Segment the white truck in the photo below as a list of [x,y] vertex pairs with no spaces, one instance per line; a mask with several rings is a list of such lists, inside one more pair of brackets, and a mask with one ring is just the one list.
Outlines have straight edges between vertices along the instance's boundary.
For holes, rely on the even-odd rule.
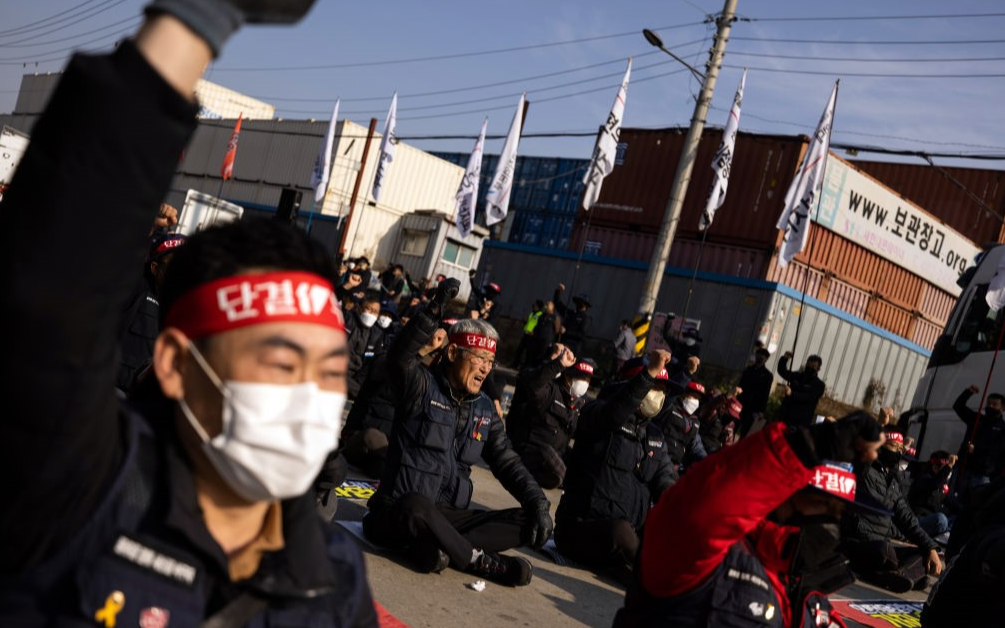
[[204,193],[189,188],[182,208],[176,231],[188,236],[214,224],[222,224],[239,220],[243,215],[243,207]]

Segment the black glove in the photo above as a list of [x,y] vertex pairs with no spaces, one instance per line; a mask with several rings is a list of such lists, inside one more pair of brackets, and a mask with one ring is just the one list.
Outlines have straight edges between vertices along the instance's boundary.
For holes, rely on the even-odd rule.
[[441,316],[444,311],[447,304],[457,297],[460,287],[460,281],[454,278],[448,278],[439,283],[431,300],[431,305],[433,312],[436,316]]
[[244,22],[253,23],[297,23],[310,9],[316,0],[155,0],[145,8],[146,15],[168,14],[182,22],[208,44],[214,55],[218,56],[223,45],[227,40]]
[[528,519],[528,540],[527,544],[536,549],[541,549],[552,535],[553,529],[553,523],[550,513],[550,504],[546,499],[529,505],[524,508]]
[[805,428],[798,429],[789,436],[789,441],[804,464],[810,469],[825,460],[831,460],[841,462],[856,462],[861,452],[856,447],[857,439],[867,442],[875,442],[881,439],[881,430],[879,424],[867,413],[858,411],[836,421],[827,421]]

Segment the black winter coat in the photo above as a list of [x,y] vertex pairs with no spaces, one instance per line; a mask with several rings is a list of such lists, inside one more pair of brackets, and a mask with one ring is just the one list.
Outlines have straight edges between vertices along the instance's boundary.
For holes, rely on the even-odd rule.
[[507,420],[507,432],[515,448],[524,458],[540,446],[551,447],[562,457],[569,449],[569,443],[576,429],[581,402],[573,399],[562,383],[561,378],[555,379],[563,370],[560,359],[555,359],[540,366],[527,368],[520,372]]
[[967,407],[967,402],[972,394],[969,390],[964,390],[955,402],[953,408],[956,413],[967,425],[967,434],[961,446],[959,456],[966,460],[966,468],[970,473],[995,477],[1002,473],[1005,468],[1005,419],[1000,415],[994,417],[983,414],[980,419],[977,433],[973,440],[974,452],[968,455],[967,446],[977,420],[977,412]]
[[842,537],[852,541],[887,541],[899,535],[924,550],[938,549],[938,545],[919,525],[917,517],[904,498],[901,487],[895,472],[885,468],[876,460],[864,470],[857,473],[857,492],[866,494],[874,501],[893,512],[892,516],[851,512],[846,512],[842,521]]
[[778,375],[787,380],[792,393],[783,399],[780,411],[780,419],[789,425],[806,427],[813,424],[816,416],[816,407],[825,390],[825,384],[818,376],[816,372],[803,370],[797,372],[789,370],[789,359],[783,356],[778,362]]
[[369,327],[364,326],[360,320],[359,315],[354,312],[348,318],[347,330],[349,334],[348,342],[349,348],[349,359],[348,378],[349,394],[351,398],[356,398],[369,373],[371,364],[376,356],[385,350],[385,331],[375,323]]
[[583,408],[571,457],[565,479],[565,489],[556,514],[556,526],[573,525],[576,520],[625,519],[640,531],[650,506],[678,479],[665,449],[662,432],[650,421],[639,421],[635,412],[655,381],[647,372],[643,371],[612,394],[589,403]]
[[943,466],[938,473],[933,471],[931,465],[926,463],[915,475],[908,492],[907,501],[916,515],[920,517],[940,512],[947,493],[947,488],[952,470],[948,465]]
[[742,404],[745,413],[764,413],[770,396],[774,376],[766,366],[753,364],[744,370],[737,385],[742,391],[737,399]]

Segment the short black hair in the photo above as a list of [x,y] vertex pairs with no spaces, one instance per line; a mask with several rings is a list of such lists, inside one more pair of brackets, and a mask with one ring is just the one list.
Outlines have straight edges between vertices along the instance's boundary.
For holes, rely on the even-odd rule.
[[278,221],[258,218],[245,218],[228,224],[210,227],[191,236],[173,257],[159,295],[161,325],[176,301],[195,287],[219,279],[240,274],[252,269],[268,271],[299,271],[317,274],[334,283],[337,272],[332,258],[321,243],[311,238],[300,229]]
[[822,358],[818,355],[812,355],[807,358],[807,362],[812,362],[822,366]]
[[1002,404],[1005,404],[1005,396],[999,393],[990,393],[987,397],[989,401],[995,399],[999,400]]
[[771,354],[768,349],[762,346],[755,349],[755,355],[760,355],[766,358],[769,358]]

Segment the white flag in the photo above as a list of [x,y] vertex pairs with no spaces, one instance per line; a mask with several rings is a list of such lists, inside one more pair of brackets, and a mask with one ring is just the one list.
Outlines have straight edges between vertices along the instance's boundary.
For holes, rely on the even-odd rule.
[[395,91],[387,116],[380,146],[380,154],[373,186],[372,193],[375,202],[379,201],[382,186],[390,164],[393,160],[397,139],[395,135],[396,117],[397,95]]
[[476,206],[478,194],[485,136],[487,128],[487,117],[483,122],[479,135],[468,161],[467,168],[456,195],[456,203],[455,207],[456,225],[461,237],[466,238],[473,230]]
[[999,311],[1005,306],[1005,256],[1003,256],[999,263],[995,274],[991,280],[988,287],[985,298],[987,303],[992,310]]
[[583,181],[586,187],[584,191],[583,202],[584,209],[589,210],[595,203],[599,197],[603,180],[613,170],[617,146],[619,140],[622,120],[623,119],[631,68],[631,59],[629,58],[628,65],[622,82],[608,118],[600,132],[590,164]]
[[521,96],[509,130],[507,138],[486,197],[486,224],[491,226],[506,219],[515,169],[517,152],[522,126],[522,119],[526,93]]
[[311,186],[315,191],[315,203],[322,202],[326,193],[330,175],[331,157],[332,150],[340,103],[340,98],[334,106],[325,138],[323,142],[315,163],[311,178]]
[[699,229],[704,230],[710,227],[713,221],[715,212],[721,207],[725,199],[734,151],[735,142],[739,124],[744,87],[745,87],[746,70],[744,69],[723,134],[722,142],[715,156],[712,166],[715,176],[703,214],[700,221]]
[[828,153],[838,88],[837,81],[801,164],[785,196],[785,205],[777,225],[784,233],[778,257],[778,265],[783,268],[806,246],[810,227],[810,212],[822,187]]

